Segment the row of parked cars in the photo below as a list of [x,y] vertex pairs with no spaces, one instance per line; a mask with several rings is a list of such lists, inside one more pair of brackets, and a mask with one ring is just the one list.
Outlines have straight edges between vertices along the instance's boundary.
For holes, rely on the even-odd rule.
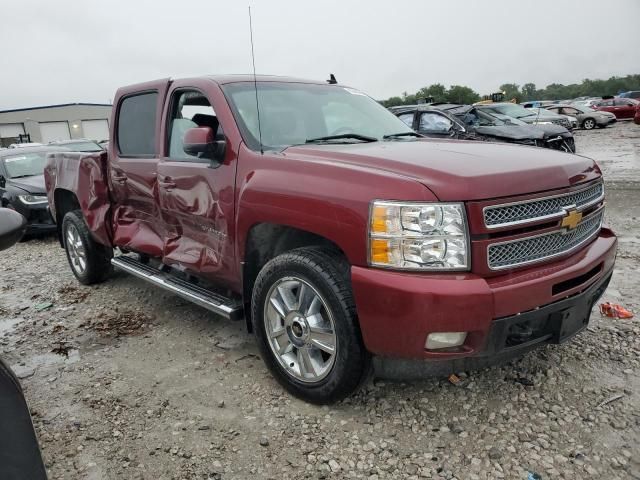
[[391,107],[390,110],[406,124],[422,135],[438,138],[450,138],[472,140],[498,141],[550,148],[575,153],[575,143],[571,131],[577,128],[588,130],[607,127],[620,119],[635,118],[640,125],[640,102],[630,97],[617,97],[608,99],[600,98],[598,103],[586,104],[582,100],[571,103],[546,101],[530,102],[519,104],[508,102],[481,102],[471,105],[444,103],[434,103]]
[[551,148],[568,152],[575,152],[575,145],[569,120],[564,116],[541,110],[534,112],[519,105],[506,102],[487,104],[467,105],[440,103],[393,107],[389,109],[406,124],[422,135],[438,138],[448,137],[458,139],[496,141]]
[[5,149],[0,149],[0,207],[10,208],[22,214],[27,221],[26,235],[32,235],[42,234],[55,231],[56,227],[49,213],[43,172],[47,154],[58,152],[97,152],[105,149],[97,142],[85,139],[74,139],[76,140],[57,141],[46,144],[32,143],[14,144]]
[[636,123],[640,123],[640,91],[628,91],[617,96],[593,97],[580,97],[572,100],[550,101],[532,101],[521,103],[526,108],[535,109],[542,108],[559,113],[565,112],[565,115],[573,116],[577,118],[579,126],[585,129],[591,129],[597,126],[602,127],[607,126],[602,122],[598,122],[590,121],[585,124],[585,120],[593,120],[594,111],[607,114],[605,117],[612,118],[613,115],[617,120],[636,119]]

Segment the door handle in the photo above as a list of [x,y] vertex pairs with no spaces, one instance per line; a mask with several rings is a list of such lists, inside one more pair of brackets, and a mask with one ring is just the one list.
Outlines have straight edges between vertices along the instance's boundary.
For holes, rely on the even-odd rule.
[[164,177],[163,181],[159,181],[158,184],[163,188],[167,190],[171,190],[177,186],[175,182],[169,177],[167,176],[168,177]]

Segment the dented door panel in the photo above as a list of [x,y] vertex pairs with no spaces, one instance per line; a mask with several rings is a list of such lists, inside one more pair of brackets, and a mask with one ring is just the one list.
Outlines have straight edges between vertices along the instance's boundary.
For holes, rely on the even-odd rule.
[[214,280],[224,278],[233,270],[234,253],[232,236],[233,206],[233,168],[229,166],[221,166],[215,169],[209,167],[208,163],[176,162],[167,161],[159,164],[159,203],[165,227],[163,249],[163,262],[179,269],[195,272],[206,278]]
[[111,190],[114,194],[114,243],[122,248],[144,253],[157,257],[162,256],[162,239],[164,235],[164,231],[158,206],[155,200],[157,187],[157,159],[121,159],[111,163]]
[[[124,249],[147,254],[156,257],[161,257],[163,250],[164,227],[157,200],[157,167],[161,145],[161,128],[163,107],[170,82],[169,78],[159,80],[120,89],[116,95],[117,101],[112,114],[109,148],[109,185],[113,201],[113,227],[114,244]],[[157,93],[155,104],[155,117],[149,137],[153,136],[155,140],[149,142],[152,153],[144,155],[132,155],[120,152],[118,135],[119,127],[119,112],[123,101],[130,97],[146,93]]]
[[[238,146],[240,137],[227,103],[217,84],[209,80],[198,79],[175,82],[168,93],[163,115],[162,156],[158,164],[157,199],[164,228],[162,243],[162,258],[164,263],[215,282],[223,283],[236,290],[240,288],[235,250],[235,224],[234,193]],[[168,134],[172,96],[175,91],[186,90],[196,90],[207,98],[226,136],[225,160],[219,165],[213,165],[210,161],[201,159],[177,159],[169,157]]]

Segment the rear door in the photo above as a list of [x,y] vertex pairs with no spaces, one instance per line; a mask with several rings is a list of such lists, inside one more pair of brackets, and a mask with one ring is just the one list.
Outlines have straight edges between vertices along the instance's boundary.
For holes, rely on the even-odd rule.
[[636,102],[630,99],[626,98],[616,98],[613,100],[614,108],[614,112],[617,118],[626,119],[634,117],[635,111]]
[[[158,166],[158,195],[165,231],[163,251],[163,263],[188,271],[210,280],[228,283],[235,279],[234,225],[234,195],[236,164],[236,157],[224,129],[233,127],[229,122],[230,113],[217,84],[207,79],[198,79],[187,81],[177,81],[171,87],[165,112],[163,154]],[[187,154],[182,146],[186,130],[196,127],[208,127],[212,129],[217,140],[225,140],[227,144],[225,158],[221,164]],[[227,116],[220,115],[220,110],[227,111]]]
[[156,199],[157,183],[157,169],[160,147],[160,133],[161,113],[169,83],[169,79],[165,79],[122,89],[117,94],[117,102],[111,123],[112,127],[109,148],[109,185],[113,200],[112,216],[115,245],[156,257],[161,257],[163,252],[163,226]]

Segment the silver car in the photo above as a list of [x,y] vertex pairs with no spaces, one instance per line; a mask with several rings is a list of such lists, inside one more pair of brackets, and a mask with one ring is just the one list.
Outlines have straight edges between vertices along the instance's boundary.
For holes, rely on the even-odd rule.
[[548,110],[558,114],[569,115],[577,118],[579,126],[580,126],[586,130],[590,130],[596,127],[603,128],[616,122],[616,118],[614,114],[609,112],[595,110],[587,106],[574,105],[554,105],[546,107]]

